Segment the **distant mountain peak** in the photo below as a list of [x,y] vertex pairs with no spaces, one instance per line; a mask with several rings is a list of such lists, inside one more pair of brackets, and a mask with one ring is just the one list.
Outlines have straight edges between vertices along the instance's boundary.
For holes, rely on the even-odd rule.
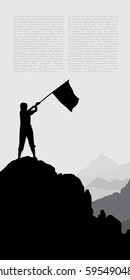
[[104,159],[105,158],[109,158],[107,156],[102,153],[97,157],[99,158],[103,158]]
[[87,177],[91,177],[95,176],[94,177],[103,173],[107,171],[111,171],[117,169],[119,165],[113,160],[111,159],[107,156],[102,153],[90,163],[88,167],[84,169],[79,173],[79,177],[81,178],[83,176]]
[[113,160],[107,156],[102,153],[98,156],[98,157],[93,160],[95,161],[99,161],[100,160],[104,161],[108,161],[115,164],[117,166],[119,165]]

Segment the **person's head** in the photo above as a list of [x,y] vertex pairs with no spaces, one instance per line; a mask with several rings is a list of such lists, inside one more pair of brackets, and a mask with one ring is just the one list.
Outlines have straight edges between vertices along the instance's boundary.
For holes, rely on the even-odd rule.
[[26,111],[28,106],[26,102],[25,104],[24,102],[20,104],[20,107],[21,111]]

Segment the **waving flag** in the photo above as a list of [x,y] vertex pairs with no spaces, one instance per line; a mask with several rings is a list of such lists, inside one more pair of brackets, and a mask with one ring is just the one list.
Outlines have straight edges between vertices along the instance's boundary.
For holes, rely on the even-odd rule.
[[78,104],[79,99],[74,93],[69,83],[69,80],[63,84],[55,90],[54,89],[53,93],[58,100],[66,107],[71,111],[72,111],[74,107]]

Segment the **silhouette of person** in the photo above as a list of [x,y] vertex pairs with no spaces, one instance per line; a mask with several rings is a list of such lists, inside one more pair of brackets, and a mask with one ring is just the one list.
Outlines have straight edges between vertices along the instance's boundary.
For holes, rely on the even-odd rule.
[[41,103],[37,102],[36,104],[29,109],[27,111],[28,106],[27,103],[21,103],[20,106],[21,110],[20,111],[20,127],[19,140],[18,157],[19,159],[23,150],[26,138],[27,138],[33,155],[36,159],[35,153],[35,149],[34,138],[33,130],[31,124],[31,115],[33,115],[36,111],[37,113],[37,106]]

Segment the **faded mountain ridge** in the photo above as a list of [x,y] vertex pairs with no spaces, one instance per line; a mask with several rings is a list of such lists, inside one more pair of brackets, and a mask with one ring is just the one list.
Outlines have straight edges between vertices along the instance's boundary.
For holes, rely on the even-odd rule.
[[100,178],[97,178],[94,180],[89,184],[88,183],[87,190],[88,188],[92,196],[92,200],[94,201],[103,197],[113,194],[115,192],[120,192],[120,191],[128,182],[128,180],[120,181],[121,180],[116,180],[110,181],[110,182]]
[[88,167],[80,171],[77,175],[81,180],[86,187],[91,181],[92,181],[98,177],[102,174],[106,172],[116,170],[119,166],[116,162],[110,159],[106,156],[102,154],[100,155],[90,163]]

